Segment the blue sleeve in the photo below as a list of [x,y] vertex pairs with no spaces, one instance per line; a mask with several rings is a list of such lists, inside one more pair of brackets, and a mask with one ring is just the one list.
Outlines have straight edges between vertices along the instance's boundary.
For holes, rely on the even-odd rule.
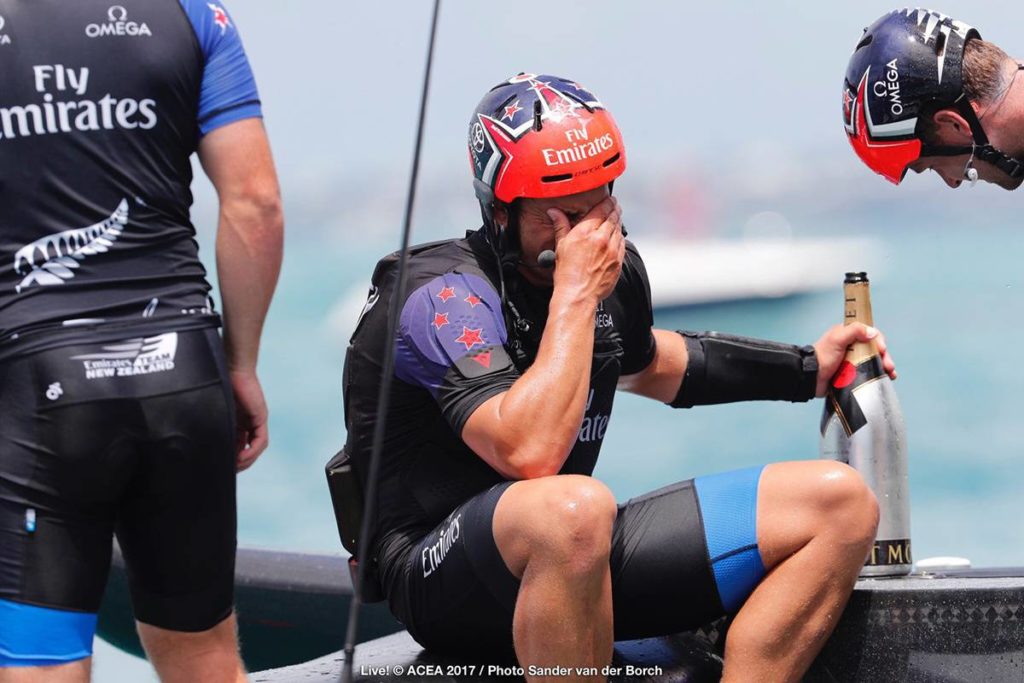
[[262,116],[261,107],[255,80],[234,22],[219,1],[215,3],[204,0],[179,0],[192,25],[203,55],[204,67],[201,85],[198,115],[198,126],[202,136],[217,128],[242,119]]
[[490,283],[477,275],[450,273],[436,278],[412,292],[402,308],[396,342],[395,374],[400,380],[430,391],[450,424],[458,434],[471,413],[487,399],[508,389],[519,375],[504,346],[507,334],[499,296]]

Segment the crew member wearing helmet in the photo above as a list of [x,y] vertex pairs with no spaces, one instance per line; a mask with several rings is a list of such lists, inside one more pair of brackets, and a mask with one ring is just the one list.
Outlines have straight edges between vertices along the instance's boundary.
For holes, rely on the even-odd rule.
[[958,187],[965,179],[973,185],[979,179],[1013,190],[1024,180],[1024,80],[1017,77],[1023,67],[994,44],[983,40],[975,28],[937,12],[924,9],[903,9],[890,12],[865,29],[848,63],[843,92],[843,114],[846,133],[856,153],[868,167],[898,185],[909,169],[919,173],[931,168],[951,187]]
[[[620,130],[596,96],[576,81],[522,73],[497,85],[480,102],[469,124],[469,155],[485,225],[466,237],[412,248],[396,337],[387,339],[387,311],[396,293],[396,254],[381,260],[373,276],[371,294],[347,352],[344,380],[348,440],[343,451],[365,487],[375,423],[387,419],[368,565],[396,614],[418,642],[431,649],[477,656],[514,650],[528,677],[609,665],[613,641],[677,632],[738,610],[726,647],[725,680],[797,680],[836,623],[874,538],[878,515],[875,498],[854,470],[833,461],[784,462],[679,482],[619,505],[606,486],[592,476],[618,387],[677,407],[755,399],[802,401],[823,395],[849,343],[879,334],[861,325],[832,327],[814,346],[799,347],[715,333],[654,330],[649,287],[642,259],[623,234],[621,209],[610,188],[627,166]],[[383,353],[389,343],[397,348],[387,416],[376,414]]]

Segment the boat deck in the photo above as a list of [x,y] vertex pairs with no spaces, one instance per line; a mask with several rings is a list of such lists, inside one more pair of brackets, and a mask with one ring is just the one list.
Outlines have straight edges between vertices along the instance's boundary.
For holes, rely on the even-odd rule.
[[[1024,683],[1024,567],[960,570],[887,579],[860,580],[836,630],[804,680],[808,682],[977,682]],[[339,555],[303,554],[241,548],[236,569],[236,602],[243,654],[254,682],[338,681],[343,663],[342,645],[352,591],[345,558]],[[360,634],[367,641],[357,647],[353,669],[355,681],[426,680],[434,682],[521,679],[516,663],[444,657],[423,651],[390,615],[383,603],[363,607]],[[704,683],[720,679],[721,655],[728,623],[722,619],[698,631],[616,644],[610,680]],[[123,563],[116,554],[99,623],[99,635],[119,648],[141,655],[134,627]]]

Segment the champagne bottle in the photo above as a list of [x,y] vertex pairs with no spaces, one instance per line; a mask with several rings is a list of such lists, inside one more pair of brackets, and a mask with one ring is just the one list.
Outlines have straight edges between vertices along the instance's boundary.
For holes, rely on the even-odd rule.
[[[904,575],[912,570],[907,452],[904,418],[891,381],[882,366],[881,357],[875,340],[851,344],[839,370],[831,380],[820,427],[822,457],[847,463],[856,469],[876,495],[880,509],[880,521],[874,546],[860,575],[864,577]],[[865,272],[846,273],[844,284],[845,304],[845,325],[857,322],[873,326],[868,277]]]

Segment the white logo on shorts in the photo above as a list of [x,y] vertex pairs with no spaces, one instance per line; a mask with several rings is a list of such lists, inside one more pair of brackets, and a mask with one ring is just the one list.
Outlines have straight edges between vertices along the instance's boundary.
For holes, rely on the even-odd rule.
[[55,382],[49,385],[45,393],[46,397],[51,401],[55,401],[61,397],[64,393],[60,382]]
[[461,518],[461,513],[450,521],[447,527],[442,529],[435,543],[422,550],[422,562],[423,576],[426,577],[437,569],[455,542],[460,536],[461,530],[460,526]]
[[117,343],[104,345],[101,352],[74,356],[70,359],[82,361],[86,379],[91,380],[106,378],[142,375],[173,370],[179,334],[172,332],[155,336],[127,339]]

